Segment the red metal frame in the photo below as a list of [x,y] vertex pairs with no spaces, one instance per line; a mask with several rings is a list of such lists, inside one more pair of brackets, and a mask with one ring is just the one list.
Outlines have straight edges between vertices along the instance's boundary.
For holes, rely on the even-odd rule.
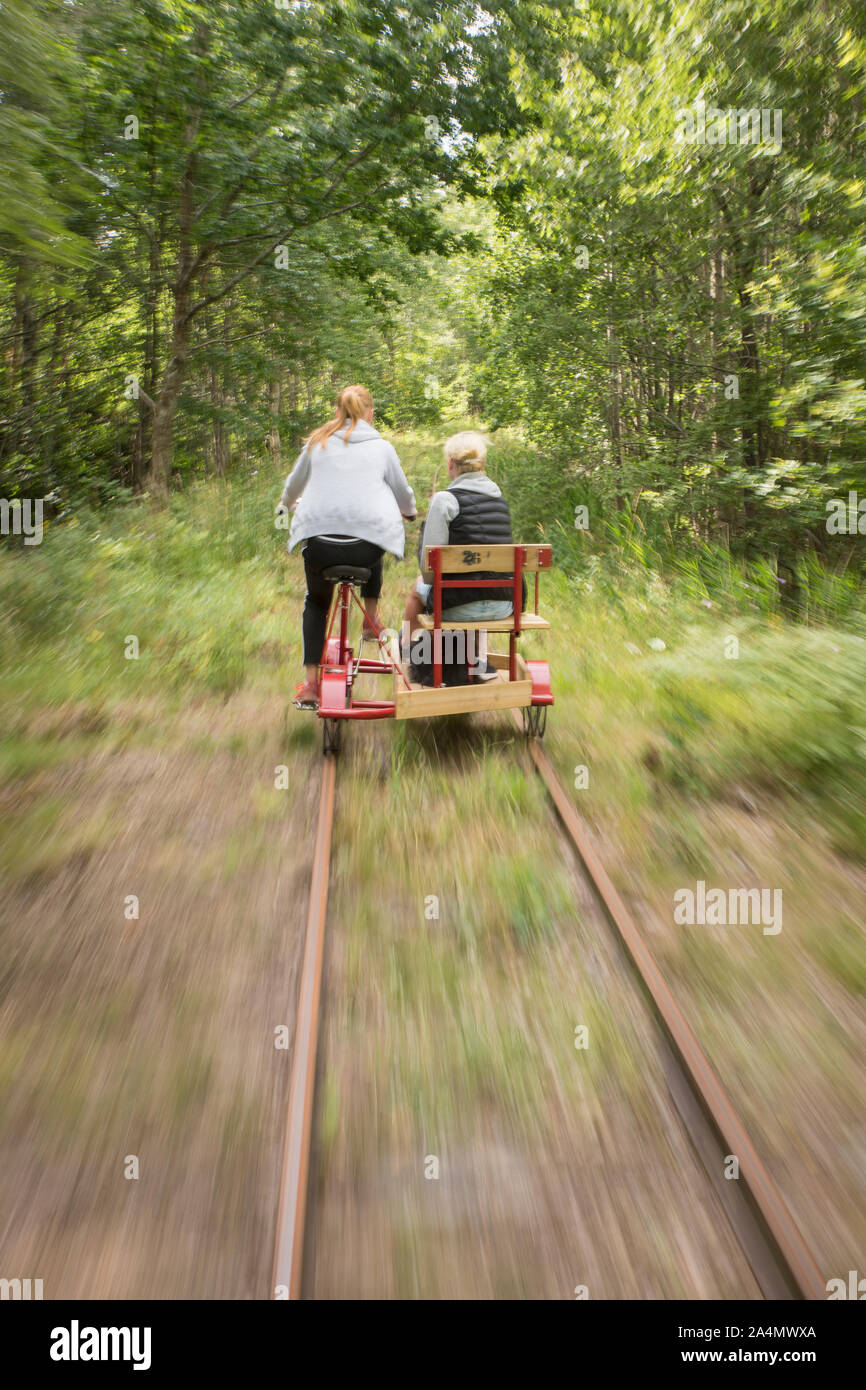
[[[390,675],[396,672],[406,684],[402,669],[391,661],[353,660],[354,652],[349,645],[348,622],[352,601],[357,606],[365,622],[370,621],[350,581],[336,583],[321,661],[319,717],[330,719],[379,719],[393,717],[396,709],[395,701],[356,700],[353,694],[355,675],[367,674]],[[442,688],[442,590],[449,588],[503,588],[503,579],[474,579],[461,572],[457,578],[443,578],[441,547],[428,547],[428,564],[433,573],[433,644],[434,688]],[[526,555],[526,546],[515,546],[512,584],[514,625],[509,635],[509,680],[517,679],[516,640],[521,631],[523,612],[522,582]],[[547,662],[529,661],[527,665],[532,682],[532,705],[549,705],[553,703]],[[539,569],[552,567],[552,546],[543,546],[539,552]],[[539,570],[535,574],[535,612],[538,613]],[[334,629],[339,614],[339,632],[335,636]],[[383,630],[380,624],[375,624],[378,633]]]
[[[344,580],[335,586],[335,592],[320,665],[321,669],[319,717],[331,719],[377,719],[393,717],[396,707],[394,701],[355,700],[353,696],[353,685],[356,674],[393,674],[395,669],[391,661],[373,661],[365,659],[353,664],[353,650],[348,644],[348,618],[352,600],[357,605],[365,622],[369,619],[351,583]],[[331,635],[339,613],[339,636]]]
[[549,667],[548,663],[543,661],[527,660],[526,664],[532,683],[532,705],[545,705],[550,706],[555,702],[551,689]]

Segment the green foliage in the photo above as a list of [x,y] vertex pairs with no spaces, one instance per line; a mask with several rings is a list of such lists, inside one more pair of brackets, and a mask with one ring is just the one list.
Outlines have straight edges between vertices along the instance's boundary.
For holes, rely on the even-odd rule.
[[[266,437],[271,450],[289,447],[328,411],[339,386],[367,373],[392,423],[432,423],[463,403],[456,341],[439,357],[411,332],[411,307],[426,274],[410,270],[418,258],[457,250],[463,233],[447,228],[439,212],[447,188],[471,186],[473,139],[516,118],[516,102],[502,78],[505,40],[499,18],[480,26],[472,0],[411,0],[397,8],[372,0],[277,6],[270,0],[226,7],[192,0],[87,0],[74,7],[14,0],[0,11],[5,30],[0,117],[10,194],[0,220],[28,252],[10,244],[0,266],[0,299],[8,312],[7,356],[0,360],[0,485],[6,494],[34,495],[60,488],[61,498],[104,503],[111,483],[164,494],[170,477],[175,485],[258,458]],[[75,259],[79,260],[60,285],[48,277],[43,262]],[[430,389],[429,376],[442,377],[441,394]]]
[[[174,499],[171,513],[156,513],[140,505],[106,516],[83,511],[63,523],[49,525],[41,547],[0,554],[0,650],[4,656],[5,690],[9,698],[37,687],[44,700],[108,702],[133,697],[187,698],[195,692],[230,695],[244,684],[250,672],[282,674],[296,634],[286,633],[281,611],[280,583],[285,563],[285,533],[270,529],[276,480],[260,474],[243,482],[209,484]],[[127,637],[139,638],[139,658],[126,659]],[[277,651],[281,658],[275,667],[270,653]]]
[[[827,12],[806,3],[639,0],[568,7],[534,0],[493,5],[482,20],[470,0],[275,6],[268,0],[225,8],[189,0],[86,0],[74,6],[13,0],[0,10],[6,41],[0,61],[0,145],[12,194],[0,212],[0,303],[5,306],[4,354],[0,358],[0,492],[52,496],[54,512],[83,514],[171,481],[177,492],[210,475],[245,478],[264,457],[286,472],[304,435],[327,415],[339,386],[361,378],[371,389],[384,427],[443,435],[467,415],[511,442],[490,460],[524,537],[547,533],[576,574],[602,551],[621,546],[631,568],[673,571],[708,594],[730,589],[729,550],[764,611],[791,610],[813,621],[858,608],[861,536],[828,532],[828,504],[866,491],[866,256],[862,243],[866,38],[854,0]],[[782,111],[782,147],[688,142],[678,128],[699,97],[720,109]],[[245,523],[230,521],[221,542],[229,564],[253,554]],[[587,534],[573,527],[576,505],[590,511]]]
[[[861,114],[866,68],[862,15],[852,3],[825,12],[805,3],[666,4],[635,0],[615,9],[592,1],[557,17],[544,5],[527,5],[551,61],[545,66],[518,52],[511,78],[528,127],[485,142],[489,187],[500,221],[489,257],[481,320],[486,347],[473,387],[485,411],[498,423],[522,421],[551,460],[568,459],[573,480],[587,479],[604,513],[627,508],[652,528],[659,517],[679,540],[719,540],[742,552],[782,553],[790,565],[803,549],[817,549],[847,564],[849,543],[827,535],[827,501],[866,489],[864,468],[866,260],[862,247],[864,137]],[[700,143],[676,138],[699,97],[717,110],[781,112],[783,140],[774,152],[746,142]]]
[[70,85],[80,76],[69,41],[64,7],[55,0],[5,0],[0,11],[0,179],[4,194],[0,209],[0,250],[27,279],[35,262],[53,267],[87,265],[88,246],[70,225],[84,190],[74,153],[66,136],[71,127]]

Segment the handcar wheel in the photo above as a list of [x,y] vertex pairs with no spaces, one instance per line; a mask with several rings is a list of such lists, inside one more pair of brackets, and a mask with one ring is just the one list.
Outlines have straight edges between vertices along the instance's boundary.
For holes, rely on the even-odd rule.
[[323,721],[323,739],[322,744],[323,754],[340,752],[341,743],[342,721],[337,719],[325,719]]
[[543,739],[546,728],[547,714],[547,706],[529,706],[522,709],[524,733],[529,737]]

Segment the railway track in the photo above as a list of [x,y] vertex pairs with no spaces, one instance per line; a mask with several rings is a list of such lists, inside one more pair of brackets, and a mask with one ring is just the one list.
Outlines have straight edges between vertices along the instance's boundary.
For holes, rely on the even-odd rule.
[[322,782],[299,993],[279,1201],[272,1287],[277,1295],[296,1300],[301,1297],[309,1163],[312,1128],[320,998],[328,890],[328,874],[336,782],[336,759],[332,756],[323,758]]
[[[678,1111],[765,1299],[823,1300],[827,1295],[823,1276],[785,1202],[691,1028],[665,982],[636,925],[600,861],[584,827],[537,738],[527,739],[530,760],[543,782],[563,828],[632,965],[663,1038],[662,1052],[666,1078]],[[273,1272],[274,1297],[302,1298],[307,1201],[330,852],[336,781],[336,758],[323,758],[322,783],[301,974],[279,1198]],[[739,1180],[725,1179],[725,1163],[732,1155],[739,1161]]]

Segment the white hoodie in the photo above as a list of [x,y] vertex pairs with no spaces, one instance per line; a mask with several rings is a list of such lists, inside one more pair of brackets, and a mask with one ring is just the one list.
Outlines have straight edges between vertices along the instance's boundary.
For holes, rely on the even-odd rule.
[[416,513],[415,499],[393,446],[384,440],[373,426],[362,420],[333,434],[324,445],[304,449],[286,481],[280,501],[288,507],[301,498],[291,522],[288,551],[302,541],[318,535],[352,536],[374,544],[402,559],[406,542],[402,517],[413,518]]

